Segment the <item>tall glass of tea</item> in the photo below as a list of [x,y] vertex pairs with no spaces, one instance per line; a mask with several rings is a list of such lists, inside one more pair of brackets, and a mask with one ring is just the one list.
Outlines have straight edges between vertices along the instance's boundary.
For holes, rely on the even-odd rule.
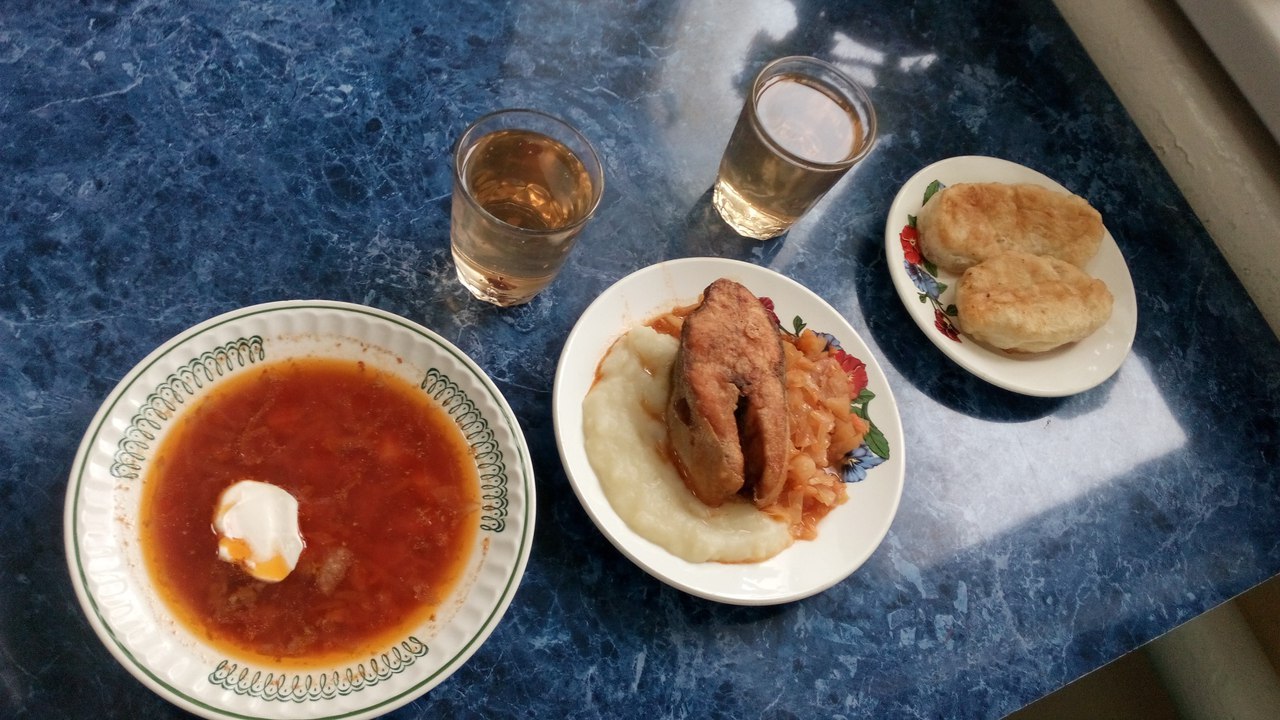
[[763,240],[783,234],[871,149],[876,136],[876,112],[865,90],[836,67],[817,58],[792,56],[770,62],[755,78],[721,162],[712,201],[722,218],[740,235]]
[[469,126],[458,141],[454,154],[454,183],[451,214],[451,247],[459,281],[477,298],[503,307],[526,303],[553,281],[574,245],[578,235],[598,207],[604,189],[603,171],[598,156],[587,139],[567,122],[535,110],[513,109],[486,114]]

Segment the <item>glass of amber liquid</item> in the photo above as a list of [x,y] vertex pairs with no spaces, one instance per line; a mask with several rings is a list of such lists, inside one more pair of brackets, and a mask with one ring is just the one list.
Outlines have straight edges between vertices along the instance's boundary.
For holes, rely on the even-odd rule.
[[835,66],[815,58],[793,56],[775,60],[762,69],[754,81],[721,162],[712,201],[722,218],[740,235],[765,240],[784,233],[869,151],[876,137],[876,115],[866,91]]
[[455,146],[451,219],[451,248],[459,281],[477,298],[503,307],[526,303],[554,280],[580,233],[599,205],[603,190],[603,171],[597,154],[584,136],[564,121],[535,110],[513,109],[486,114],[468,127]]

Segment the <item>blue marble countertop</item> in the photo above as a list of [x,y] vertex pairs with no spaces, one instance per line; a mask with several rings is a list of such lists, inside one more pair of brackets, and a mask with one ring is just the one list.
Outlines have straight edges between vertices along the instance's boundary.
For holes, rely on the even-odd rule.
[[[67,576],[61,521],[68,471],[90,419],[115,382],[151,350],[178,332],[225,310],[274,299],[325,298],[368,304],[418,320],[457,344],[493,377],[519,416],[533,453],[538,486],[538,527],[528,571],[506,618],[462,670],[393,717],[763,717],[994,718],[1011,712],[1280,571],[1280,345],[1049,0],[926,2],[782,0],[273,2],[17,2],[0,11],[0,523],[0,716],[119,718],[182,716],[120,668],[89,628]],[[699,600],[659,583],[627,561],[597,531],[572,494],[553,442],[549,380],[568,330],[594,297],[631,270],[694,254],[742,258],[800,280],[844,313],[879,358],[897,397],[909,447],[906,486],[896,520],[880,549],[850,579],[811,599],[771,608],[737,608]],[[1090,199],[1102,212],[1128,261],[1138,293],[1139,325],[1133,353],[1109,382],[1068,399],[1037,399],[1004,392],[968,374],[934,348],[911,321],[891,287],[882,240],[887,209],[900,184],[928,162],[964,153],[994,155],[1034,167]],[[456,282],[448,248],[451,144],[472,119],[495,108],[535,106],[567,117],[595,142],[605,161],[606,197],[559,281],[529,305],[503,311],[472,300]],[[750,76],[770,58],[807,53],[839,63],[867,85],[880,117],[880,141],[864,162],[782,240],[762,244],[733,236],[711,209],[709,187]]]

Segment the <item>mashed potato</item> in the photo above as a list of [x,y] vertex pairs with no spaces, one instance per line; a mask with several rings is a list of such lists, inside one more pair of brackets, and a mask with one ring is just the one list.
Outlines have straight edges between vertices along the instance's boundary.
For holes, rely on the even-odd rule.
[[636,533],[689,562],[756,562],[777,554],[793,542],[788,522],[761,511],[746,499],[736,498],[716,508],[707,507],[688,490],[669,458],[665,412],[670,389],[671,369],[680,341],[646,327],[636,327],[621,338],[601,362],[599,377],[584,401],[584,432],[586,453],[614,510]]

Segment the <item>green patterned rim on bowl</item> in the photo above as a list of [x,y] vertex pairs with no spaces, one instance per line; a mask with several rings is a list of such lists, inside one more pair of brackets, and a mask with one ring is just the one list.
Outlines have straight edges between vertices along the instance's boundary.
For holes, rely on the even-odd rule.
[[[71,579],[90,624],[121,665],[153,691],[186,710],[211,718],[366,718],[389,712],[434,688],[467,661],[491,633],[511,602],[528,560],[534,527],[535,491],[529,450],[511,408],[488,376],[458,348],[426,328],[391,313],[357,305],[325,301],[291,301],[252,306],[213,318],[172,338],[130,370],[106,398],[85,434],[71,471],[65,508],[64,536]],[[293,357],[322,357],[359,360],[410,381],[448,413],[470,444],[480,479],[483,510],[471,560],[459,583],[432,618],[379,652],[337,666],[289,671],[226,657],[179,624],[156,595],[142,560],[137,528],[142,484],[150,458],[177,416],[222,381],[256,365]]]

